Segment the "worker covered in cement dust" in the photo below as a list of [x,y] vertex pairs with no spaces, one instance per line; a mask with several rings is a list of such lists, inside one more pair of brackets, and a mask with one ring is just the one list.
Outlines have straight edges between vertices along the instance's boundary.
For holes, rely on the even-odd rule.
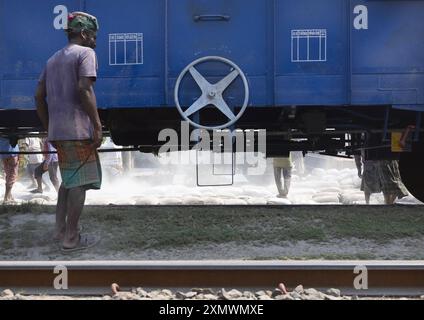
[[59,180],[57,176],[58,163],[58,159],[57,152],[51,144],[46,138],[43,142],[43,151],[47,152],[43,155],[44,159],[42,163],[36,167],[34,174],[37,184],[37,188],[31,191],[31,193],[38,194],[38,193],[43,194],[43,185],[42,187],[43,177],[44,173],[48,172],[50,180],[57,193],[59,191],[60,185]]
[[382,188],[381,181],[379,173],[379,160],[367,160],[365,157],[365,153],[363,149],[360,155],[355,155],[355,161],[358,172],[358,175],[361,180],[361,185],[360,190],[364,192],[365,200],[366,204],[370,205],[370,200],[371,194],[376,193],[382,193]]
[[[5,185],[4,204],[9,204],[14,202],[14,197],[13,199],[12,192],[13,186],[17,180],[19,167],[19,158],[17,154],[0,154],[0,158],[2,161],[5,179]],[[0,151],[8,153],[11,152],[19,152],[19,147],[16,143],[16,145],[7,138],[0,138]]]
[[[39,154],[30,154],[26,156],[27,164],[27,172],[31,182],[32,183],[29,189],[33,189],[37,187],[37,182],[35,176],[35,169],[43,162],[43,158],[42,154],[38,153]],[[32,137],[30,138],[25,138],[23,144],[25,151],[32,152],[42,152],[42,142],[40,138]],[[46,185],[45,181],[41,182]]]
[[[290,152],[288,157],[284,157],[274,158],[273,161],[274,172],[274,176],[278,191],[277,197],[282,198],[287,198],[290,189],[291,179],[293,164]],[[284,187],[282,181],[282,177],[284,180]]]
[[401,179],[399,168],[398,160],[379,160],[378,172],[381,180],[382,189],[385,201],[385,204],[390,205],[394,204],[397,199],[401,199],[409,195],[407,190]]
[[97,149],[102,143],[102,127],[97,109],[94,87],[97,76],[97,58],[95,52],[97,33],[99,27],[96,17],[82,12],[74,12],[68,16],[68,25],[66,31],[69,42],[65,47],[57,52],[49,59],[45,68],[40,77],[36,93],[37,112],[43,124],[48,131],[48,139],[57,150],[62,182],[59,191],[56,212],[56,225],[54,239],[62,242],[62,252],[70,252],[87,248],[96,244],[99,240],[98,236],[81,234],[78,227],[81,214],[85,203],[86,191],[90,189],[100,189],[101,183],[101,168]]

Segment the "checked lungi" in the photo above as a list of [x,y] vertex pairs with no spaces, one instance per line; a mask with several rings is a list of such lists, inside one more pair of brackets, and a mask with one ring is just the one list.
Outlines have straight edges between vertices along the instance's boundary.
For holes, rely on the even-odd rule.
[[11,188],[16,181],[17,181],[19,166],[19,160],[18,156],[11,156],[13,157],[8,157],[3,159],[2,161],[5,174],[6,182],[6,187]]
[[80,141],[55,141],[54,143],[57,150],[60,170],[62,178],[62,183],[65,189],[69,189],[77,187],[83,187],[87,190],[92,189],[98,190],[101,186],[102,178],[102,174],[100,162],[98,154],[96,150],[92,149],[90,140],[84,140]]

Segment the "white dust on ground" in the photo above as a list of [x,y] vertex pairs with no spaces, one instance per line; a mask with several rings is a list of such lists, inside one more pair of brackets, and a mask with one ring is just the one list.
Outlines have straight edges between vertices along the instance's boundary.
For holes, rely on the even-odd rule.
[[[116,167],[116,161],[112,161],[103,155],[103,170],[105,177],[101,191],[88,191],[86,204],[92,205],[291,205],[364,204],[364,194],[359,190],[360,182],[353,159],[332,158],[311,154],[305,158],[305,173],[300,176],[298,168],[294,169],[290,193],[287,199],[276,198],[277,191],[273,176],[272,161],[268,159],[266,172],[263,176],[247,177],[237,170],[234,179],[234,185],[218,187],[197,187],[195,165],[167,167],[158,164],[153,156],[136,154],[140,161],[138,167],[124,177]],[[312,241],[283,242],[277,245],[264,245],[260,243],[248,242],[244,244],[229,243],[221,244],[199,244],[194,246],[159,250],[146,248],[133,251],[118,252],[90,250],[68,257],[61,254],[58,245],[54,246],[46,239],[46,246],[29,246],[15,244],[13,250],[1,253],[0,260],[48,260],[55,259],[104,260],[171,260],[260,259],[319,257],[352,257],[388,259],[412,259],[418,255],[417,248],[421,248],[424,239],[406,238],[385,243],[369,240],[347,239],[323,243]],[[47,238],[53,232],[54,214],[17,214],[7,218],[7,228],[23,229],[27,226],[38,225]],[[36,203],[54,205],[57,201],[55,192],[46,192],[42,195],[32,195],[28,189],[29,182],[22,179],[16,183],[13,193],[17,203]],[[383,194],[374,194],[371,198],[371,204],[383,204]],[[418,200],[410,196],[397,202],[407,204],[421,204]],[[220,176],[212,178],[219,182],[229,182],[229,177]],[[4,193],[4,181],[0,179],[0,194]],[[212,169],[207,167],[201,174],[210,173]],[[5,227],[4,222],[0,227],[0,233]]]
[[[102,189],[98,191],[88,191],[86,205],[249,205],[291,205],[342,204],[364,204],[364,194],[360,190],[360,180],[357,175],[354,160],[350,159],[326,157],[310,153],[305,159],[305,170],[303,174],[299,174],[298,168],[294,167],[289,197],[285,199],[278,198],[273,175],[272,160],[268,158],[266,172],[260,176],[246,176],[238,168],[234,177],[234,184],[230,186],[198,187],[196,183],[196,168],[195,164],[180,166],[168,166],[160,165],[158,160],[150,155],[135,154],[135,158],[139,160],[139,166],[125,174],[116,169],[120,161],[119,153],[114,159],[112,154],[101,154],[104,176]],[[28,189],[29,181],[24,177],[14,185],[13,194],[17,204],[27,202],[52,205],[56,204],[57,196],[53,190],[40,195],[31,194]],[[227,184],[232,181],[230,176],[211,176],[212,166],[202,166],[199,171],[199,179],[202,184],[213,181],[216,183]],[[372,194],[371,199],[371,204],[384,204],[383,194]],[[410,196],[396,202],[408,204],[418,204],[421,202]],[[0,176],[0,194],[4,194],[4,181]],[[228,168],[224,168],[223,172],[228,172]],[[48,174],[45,174],[45,180],[48,180]]]

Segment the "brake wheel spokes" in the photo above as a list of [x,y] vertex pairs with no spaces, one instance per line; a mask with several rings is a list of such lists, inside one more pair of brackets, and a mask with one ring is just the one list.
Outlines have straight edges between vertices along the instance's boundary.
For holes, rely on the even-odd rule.
[[232,121],[236,119],[235,115],[229,107],[223,97],[224,92],[239,75],[239,71],[234,70],[222,80],[215,84],[211,84],[200,74],[194,66],[193,66],[188,70],[200,88],[202,92],[201,97],[192,104],[183,114],[188,117],[204,108],[209,105],[213,105],[217,108]]

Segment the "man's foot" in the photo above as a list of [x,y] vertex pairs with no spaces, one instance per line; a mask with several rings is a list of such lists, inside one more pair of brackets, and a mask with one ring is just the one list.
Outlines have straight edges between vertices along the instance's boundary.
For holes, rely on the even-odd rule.
[[64,253],[70,253],[83,250],[90,248],[94,246],[98,243],[100,242],[100,237],[99,237],[95,235],[90,235],[86,234],[84,235],[80,235],[79,238],[79,242],[73,247],[62,247],[61,250]]
[[[63,242],[65,237],[65,231],[61,232],[55,232],[55,235],[53,237],[53,241],[56,242]],[[80,233],[84,230],[83,229],[82,225],[79,225],[78,228],[78,234],[82,234]]]
[[287,198],[287,194],[278,194],[277,196],[278,198],[282,198],[286,199]]
[[35,194],[42,194],[43,192],[44,191],[37,189],[33,189],[35,190],[30,191],[30,193]]
[[8,193],[6,193],[4,197],[4,201],[5,205],[7,203],[14,203],[15,201],[15,200],[10,192]]
[[16,202],[13,198],[12,200],[5,200],[3,201],[3,205],[11,205],[16,204]]

